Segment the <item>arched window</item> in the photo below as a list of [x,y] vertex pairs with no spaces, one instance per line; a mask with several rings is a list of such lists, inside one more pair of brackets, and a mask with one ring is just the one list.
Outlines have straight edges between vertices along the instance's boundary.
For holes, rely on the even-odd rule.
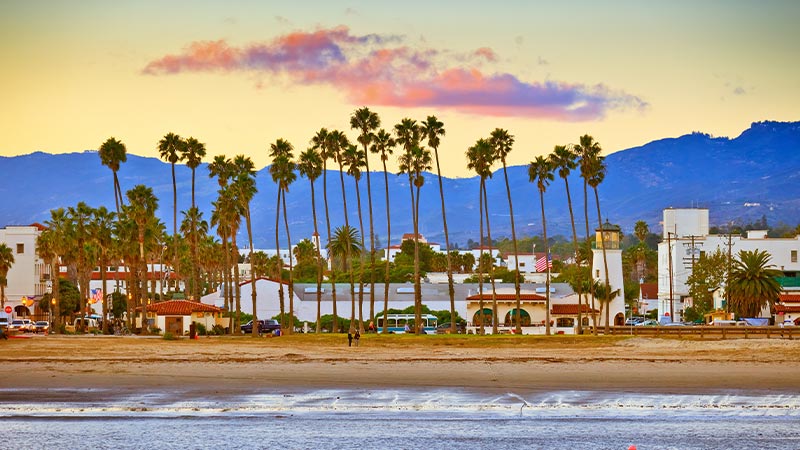
[[[505,326],[512,326],[516,324],[516,320],[517,308],[511,310],[506,314],[504,322]],[[531,318],[528,312],[523,309],[520,310],[520,322],[521,326],[531,326]]]

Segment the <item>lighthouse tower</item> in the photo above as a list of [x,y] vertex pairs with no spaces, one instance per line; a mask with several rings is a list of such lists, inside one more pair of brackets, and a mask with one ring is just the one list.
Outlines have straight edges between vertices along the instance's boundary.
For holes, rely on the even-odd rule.
[[[607,220],[601,227],[596,229],[596,240],[592,249],[593,255],[592,273],[593,279],[603,285],[607,282],[603,254],[603,246],[605,246],[605,253],[608,269],[608,281],[610,285],[610,292],[618,291],[616,297],[610,302],[609,309],[610,325],[624,325],[625,318],[624,287],[622,265],[622,252],[620,248],[621,230],[618,225],[612,225]],[[605,325],[605,310],[598,323]]]

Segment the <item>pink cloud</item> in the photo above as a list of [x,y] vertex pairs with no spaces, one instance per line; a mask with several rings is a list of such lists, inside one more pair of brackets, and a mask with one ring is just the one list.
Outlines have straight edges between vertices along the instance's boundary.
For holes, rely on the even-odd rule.
[[[476,114],[551,118],[558,120],[589,120],[603,117],[608,111],[630,108],[644,108],[648,105],[638,97],[609,89],[602,85],[590,86],[560,82],[527,82],[510,73],[486,73],[442,52],[431,49],[415,49],[399,44],[401,38],[394,36],[368,35],[354,36],[346,26],[308,32],[300,31],[280,36],[268,43],[258,43],[240,47],[232,47],[224,41],[204,41],[192,43],[179,54],[164,56],[149,63],[142,72],[149,75],[162,75],[186,72],[220,72],[251,71],[273,75],[284,75],[297,84],[327,84],[341,91],[352,103],[404,107],[435,107]],[[491,63],[497,60],[497,54],[490,47],[474,50],[471,57]]]

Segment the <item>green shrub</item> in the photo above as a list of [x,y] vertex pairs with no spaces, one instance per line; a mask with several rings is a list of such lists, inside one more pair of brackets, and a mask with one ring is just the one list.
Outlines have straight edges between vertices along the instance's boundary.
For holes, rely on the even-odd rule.
[[172,332],[165,332],[163,336],[163,339],[166,340],[175,340],[176,338]]
[[199,335],[207,335],[207,329],[205,325],[201,323],[197,322],[195,323],[196,327],[196,333]]
[[216,324],[212,329],[212,333],[216,335],[224,335],[225,333],[225,329],[220,325]]

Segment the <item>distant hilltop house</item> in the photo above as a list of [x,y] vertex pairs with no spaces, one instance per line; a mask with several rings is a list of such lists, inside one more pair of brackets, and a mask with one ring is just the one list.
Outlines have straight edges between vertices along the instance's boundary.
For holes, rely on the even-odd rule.
[[[776,315],[786,313],[786,320],[794,320],[800,317],[800,304],[795,305],[795,298],[800,299],[800,263],[797,256],[800,251],[800,236],[789,238],[769,238],[766,230],[748,230],[746,236],[722,234],[709,234],[709,210],[705,208],[668,209],[663,210],[663,225],[662,242],[658,244],[658,305],[659,315],[663,317],[673,316],[675,320],[682,320],[684,309],[690,305],[689,289],[687,282],[694,265],[703,255],[713,253],[718,250],[731,253],[734,257],[741,251],[766,251],[770,256],[770,263],[784,275],[778,279],[785,294],[781,296],[781,302],[786,301],[793,304],[776,307]],[[714,309],[725,309],[726,303],[722,293],[725,289],[719,289],[714,295]],[[761,317],[769,317],[770,311],[764,310]],[[672,298],[670,298],[670,286],[672,291]]]

